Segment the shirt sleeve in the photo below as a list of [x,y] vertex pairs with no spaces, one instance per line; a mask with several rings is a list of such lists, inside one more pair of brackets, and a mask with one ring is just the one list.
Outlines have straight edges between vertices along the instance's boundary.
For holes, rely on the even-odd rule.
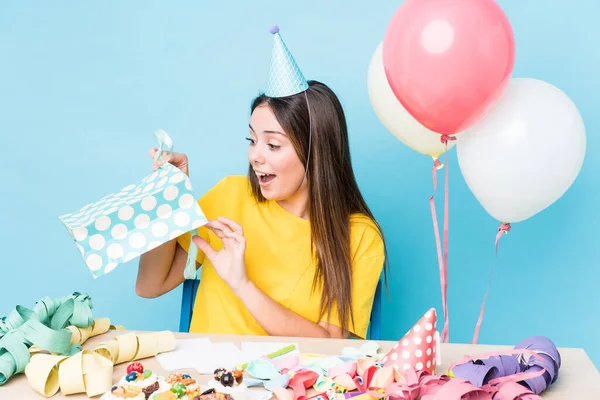
[[[364,231],[361,236],[357,238],[358,242],[356,246],[352,261],[352,311],[354,319],[354,325],[351,319],[349,322],[349,327],[351,334],[361,339],[366,337],[377,286],[381,276],[385,259],[383,241],[377,230],[373,227],[369,226]],[[338,326],[342,326],[337,310],[337,304],[334,304],[331,311],[331,317],[329,323]],[[322,320],[327,323],[327,316],[326,312]]]
[[[229,179],[225,177],[214,186],[197,201],[201,209],[208,220],[216,219],[220,211],[219,208],[219,202],[226,190]],[[191,242],[191,233],[187,232],[177,238],[177,242],[187,253]],[[209,229],[203,226],[198,229],[198,235],[210,243]],[[199,249],[198,250],[196,260],[199,264],[203,264],[206,255]]]

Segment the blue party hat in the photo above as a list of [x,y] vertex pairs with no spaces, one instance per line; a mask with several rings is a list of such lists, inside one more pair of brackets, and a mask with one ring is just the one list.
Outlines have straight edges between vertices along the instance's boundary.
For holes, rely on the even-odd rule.
[[279,32],[279,28],[276,26],[269,31],[274,35],[275,41],[272,54],[272,59],[265,94],[270,97],[281,97],[290,96],[304,91],[308,89],[308,84],[297,64],[294,58],[283,41]]

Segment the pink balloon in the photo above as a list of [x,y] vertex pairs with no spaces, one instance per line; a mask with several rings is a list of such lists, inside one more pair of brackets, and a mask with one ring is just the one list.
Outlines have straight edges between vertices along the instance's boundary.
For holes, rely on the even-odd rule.
[[515,58],[514,35],[507,17],[494,0],[406,0],[396,11],[387,28],[383,43],[383,56],[386,75],[394,94],[413,117],[430,130],[445,135],[452,135],[463,131],[483,116],[503,92],[511,77]]

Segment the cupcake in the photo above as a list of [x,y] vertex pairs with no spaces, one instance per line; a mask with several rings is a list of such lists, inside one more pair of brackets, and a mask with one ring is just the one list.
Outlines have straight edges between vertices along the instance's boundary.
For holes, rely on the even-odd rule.
[[192,400],[204,394],[204,392],[200,386],[201,385],[195,384],[193,384],[186,387],[186,396],[188,400]]
[[146,400],[146,397],[141,388],[136,386],[128,385],[117,385],[112,387],[110,391],[105,393],[101,398],[101,400],[125,400],[123,399],[132,400]]
[[194,389],[190,389],[183,397],[178,397],[178,394],[170,390],[158,393],[153,394],[150,398],[150,400],[234,400],[229,394],[222,393],[218,393],[213,388],[203,392],[198,391],[196,395],[190,391],[195,391],[199,388]]
[[199,395],[192,398],[189,400],[233,400],[233,397],[229,394],[220,392],[216,392],[215,389],[209,389]]
[[150,396],[150,400],[179,400],[179,399],[176,394],[170,391],[170,390],[166,390],[163,392],[159,392],[155,393]]
[[247,387],[243,382],[243,371],[237,370],[229,371],[223,368],[220,368],[214,371],[214,378],[209,381],[207,385],[207,389],[214,389],[215,393],[207,393],[207,395],[229,394],[234,400],[245,400]]
[[173,386],[176,383],[180,383],[184,385],[182,386],[188,387],[188,386],[197,384],[197,381],[189,375],[188,374],[176,373],[170,373],[165,380],[166,384]]
[[150,400],[179,400],[179,399],[175,393],[170,391],[171,390],[165,390],[167,391],[158,392],[151,395]]
[[149,400],[190,400],[202,393],[197,381],[189,375],[181,373],[172,373],[168,375],[164,381],[164,385],[159,392],[156,392]]
[[126,385],[139,387],[145,395],[145,399],[149,398],[151,394],[166,388],[163,379],[152,371],[145,369],[141,363],[137,362],[132,362],[127,367],[127,374],[119,381],[119,385]]

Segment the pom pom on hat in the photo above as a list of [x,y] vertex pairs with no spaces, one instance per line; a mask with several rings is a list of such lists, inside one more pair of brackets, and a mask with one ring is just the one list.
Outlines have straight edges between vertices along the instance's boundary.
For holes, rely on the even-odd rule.
[[276,25],[274,25],[274,26],[269,29],[271,30],[269,30],[271,34],[275,34],[279,32],[279,27]]

